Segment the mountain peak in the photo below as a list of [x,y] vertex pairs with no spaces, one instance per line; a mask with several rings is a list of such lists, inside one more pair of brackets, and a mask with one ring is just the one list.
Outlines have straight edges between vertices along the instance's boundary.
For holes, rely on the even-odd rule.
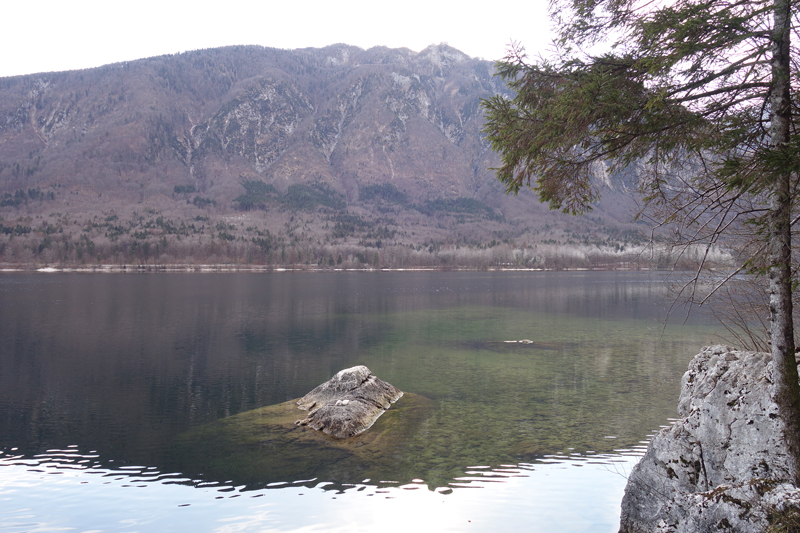
[[427,59],[439,66],[448,66],[468,61],[472,58],[459,50],[450,46],[446,43],[434,44],[427,47],[419,53],[420,57]]
[[401,265],[410,254],[424,254],[425,265],[443,247],[479,247],[488,259],[487,243],[529,243],[604,242],[621,224],[600,212],[591,222],[550,212],[527,193],[508,198],[491,169],[499,164],[482,133],[481,99],[507,90],[492,74],[491,62],[474,59],[442,42],[416,53],[408,49],[360,48],[340,43],[320,49],[285,50],[248,46],[202,50],[80,71],[4,79],[0,87],[0,257],[86,258],[75,250],[94,250],[94,260],[107,260],[110,251],[143,261],[153,249],[205,259],[215,249],[227,259],[242,253],[237,261],[294,262],[298,260],[330,263],[332,253],[373,258],[394,246],[392,264]]

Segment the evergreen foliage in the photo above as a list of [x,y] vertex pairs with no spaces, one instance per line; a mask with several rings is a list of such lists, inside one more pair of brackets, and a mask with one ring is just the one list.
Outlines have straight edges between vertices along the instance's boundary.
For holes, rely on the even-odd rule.
[[278,196],[278,192],[274,185],[266,183],[260,180],[244,180],[241,185],[246,189],[246,193],[234,199],[234,202],[238,203],[239,207],[244,210],[261,209],[265,209],[269,200]]
[[498,215],[488,206],[482,202],[473,198],[461,197],[453,199],[439,198],[428,200],[422,205],[416,208],[421,212],[425,214],[432,215],[439,212],[448,213],[469,214],[484,217],[493,220],[499,220],[503,218]]
[[363,230],[373,225],[361,217],[347,213],[338,213],[334,218],[334,226],[331,234],[333,238],[343,238],[355,234],[356,231]]
[[199,196],[195,196],[192,203],[198,207],[206,207],[210,205],[216,206],[216,201],[209,198]]
[[380,201],[399,205],[405,207],[409,207],[411,203],[407,194],[399,189],[394,184],[388,183],[379,183],[365,186],[361,188],[359,196],[361,201],[368,202]]
[[[777,401],[790,428],[791,447],[796,461],[795,481],[800,481],[800,396],[795,356],[792,298],[792,236],[800,178],[800,134],[798,130],[800,55],[790,42],[798,33],[800,15],[793,0],[680,0],[664,3],[630,0],[555,0],[551,7],[560,34],[554,57],[529,62],[522,48],[516,44],[496,66],[498,74],[516,94],[510,99],[499,94],[482,102],[487,116],[484,132],[503,160],[496,174],[511,194],[529,185],[551,208],[574,214],[586,213],[599,196],[595,175],[636,165],[650,215],[658,222],[672,224],[677,245],[703,244],[707,252],[731,235],[749,233],[752,247],[738,270],[768,274],[771,324],[771,347],[778,383]],[[582,51],[601,47],[608,51],[593,55]],[[694,296],[700,271],[688,289]]]
[[191,193],[195,193],[196,191],[194,185],[176,185],[174,188],[174,193],[178,194]]
[[4,193],[2,197],[0,197],[0,207],[12,206],[17,207],[21,205],[27,205],[30,200],[55,200],[55,194],[51,191],[46,193],[42,192],[40,188],[36,187],[37,188],[28,188],[27,192],[22,189],[17,189],[13,195],[10,193]]
[[293,209],[308,210],[314,210],[320,206],[327,207],[337,211],[345,209],[346,205],[344,198],[325,184],[319,183],[312,186],[300,184],[294,184],[289,186],[287,193],[282,200],[284,204]]

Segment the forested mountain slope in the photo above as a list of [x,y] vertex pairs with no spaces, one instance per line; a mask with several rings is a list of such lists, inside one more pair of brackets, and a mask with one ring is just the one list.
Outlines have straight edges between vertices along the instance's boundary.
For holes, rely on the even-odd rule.
[[443,44],[420,51],[335,45],[321,49],[281,50],[247,46],[202,50],[81,70],[0,79],[0,261],[8,264],[185,263],[238,263],[333,266],[505,266],[550,267],[604,265],[632,260],[634,247],[642,243],[642,226],[629,222],[635,210],[634,178],[598,173],[598,186],[604,189],[604,200],[591,215],[575,218],[548,211],[530,192],[508,198],[490,168],[498,163],[482,134],[481,98],[506,90],[492,75],[493,63],[471,58]]

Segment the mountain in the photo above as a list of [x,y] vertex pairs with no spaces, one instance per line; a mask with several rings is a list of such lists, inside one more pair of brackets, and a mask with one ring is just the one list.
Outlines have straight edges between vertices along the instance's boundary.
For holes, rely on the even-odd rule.
[[493,266],[561,267],[599,265],[633,260],[631,252],[643,242],[640,225],[629,222],[636,206],[630,178],[598,173],[598,185],[606,196],[591,215],[575,218],[546,210],[529,191],[509,198],[490,169],[499,162],[482,135],[481,99],[507,90],[493,75],[493,63],[472,58],[446,45],[433,45],[420,52],[379,47],[366,50],[341,44],[319,49],[281,50],[250,46],[202,50],[75,71],[0,78],[0,261],[8,264],[199,263],[341,266]]

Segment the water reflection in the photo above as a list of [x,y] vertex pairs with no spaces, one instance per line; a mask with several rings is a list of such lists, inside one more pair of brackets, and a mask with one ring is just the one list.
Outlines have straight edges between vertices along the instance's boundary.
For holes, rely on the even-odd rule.
[[[0,519],[1,531],[46,531],[62,529],[132,531],[140,530],[177,531],[366,531],[377,530],[496,531],[501,523],[504,531],[616,531],[617,509],[625,479],[639,451],[607,455],[583,456],[567,454],[552,457],[541,463],[504,464],[493,468],[483,465],[469,466],[462,477],[430,491],[422,478],[406,484],[367,479],[346,486],[318,479],[278,483],[256,490],[225,483],[212,483],[144,466],[102,464],[95,453],[82,453],[76,445],[26,458],[12,451],[0,454],[0,495],[4,504]],[[569,502],[569,512],[564,512],[564,502]]]
[[[674,414],[680,379],[691,356],[716,338],[708,327],[695,323],[662,329],[664,283],[646,273],[373,273],[275,274],[56,275],[0,274],[0,450],[0,491],[25,510],[24,498],[64,498],[66,523],[44,508],[14,516],[51,516],[72,528],[99,529],[126,519],[124,503],[102,500],[98,488],[107,482],[118,490],[142,489],[158,524],[180,524],[172,515],[184,503],[193,508],[210,496],[226,501],[269,495],[264,517],[252,508],[214,507],[233,521],[213,527],[233,527],[239,512],[281,531],[303,527],[329,530],[351,521],[338,515],[363,497],[411,500],[402,494],[427,494],[469,504],[442,522],[446,530],[466,511],[480,521],[501,509],[520,520],[528,516],[532,494],[552,507],[537,507],[539,514],[567,517],[574,503],[564,494],[543,489],[555,479],[583,477],[583,491],[597,493],[588,506],[606,505],[608,496],[590,477],[631,460],[650,431]],[[208,437],[220,426],[256,410],[300,397],[340,369],[365,363],[377,376],[432,403],[386,454],[365,459],[349,452],[298,448],[296,453],[260,432],[226,441]],[[96,496],[109,505],[92,520],[71,515],[70,505]],[[312,496],[328,503],[308,521],[300,509]],[[275,501],[298,512],[294,519],[274,510]],[[491,494],[482,505],[460,492]],[[183,447],[194,435],[205,435],[204,445]],[[198,519],[197,530],[209,530],[207,518]],[[119,500],[131,499],[131,492],[114,492]],[[162,490],[174,495],[158,503]]]

